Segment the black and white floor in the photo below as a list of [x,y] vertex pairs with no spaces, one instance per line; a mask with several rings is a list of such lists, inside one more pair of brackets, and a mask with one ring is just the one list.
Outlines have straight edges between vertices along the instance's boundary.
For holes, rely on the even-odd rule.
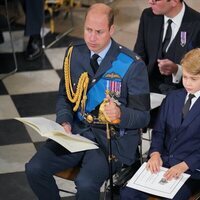
[[[41,137],[35,132],[14,119],[14,117],[41,116],[54,120],[55,118],[55,105],[59,81],[61,75],[63,59],[65,54],[66,47],[70,41],[82,36],[82,28],[80,25],[83,21],[85,12],[74,12],[75,16],[75,23],[76,27],[70,36],[66,36],[63,40],[50,48],[44,50],[43,56],[32,62],[24,60],[23,52],[27,44],[27,40],[23,35],[23,31],[13,31],[13,37],[17,56],[18,66],[17,72],[1,80],[4,73],[14,69],[14,63],[11,49],[10,40],[8,32],[4,32],[4,43],[0,44],[0,199],[5,200],[35,200],[37,199],[28,185],[24,171],[24,165],[32,156],[37,150],[45,139]],[[114,39],[133,50],[134,43],[137,33],[139,17],[143,9],[148,6],[146,0],[115,0],[114,5],[116,9],[116,31]],[[72,182],[56,178],[60,188],[67,188],[75,192],[74,184]],[[186,3],[200,11],[200,5],[198,1],[194,0],[186,0]],[[72,197],[66,197],[67,193],[63,193],[64,199],[75,199]]]
[[[40,145],[45,139],[41,137],[34,131],[15,120],[14,117],[37,116],[42,116],[55,120],[55,105],[63,59],[65,54],[66,47],[60,47],[45,49],[43,56],[32,62],[24,60],[23,49],[23,31],[18,31],[13,33],[17,54],[18,68],[17,73],[0,80],[0,186],[0,199],[10,200],[19,199],[19,200],[36,199],[36,198],[29,187],[24,172],[24,165],[32,156]],[[0,51],[7,50],[7,53],[0,53],[1,67],[1,75],[7,72],[8,68],[14,65],[12,53],[10,53],[9,40],[7,43],[7,33],[4,34],[5,42],[0,47]],[[74,192],[74,187],[73,183],[62,180],[58,178],[59,187],[64,188],[70,188]],[[64,39],[69,42],[73,39],[67,35]]]

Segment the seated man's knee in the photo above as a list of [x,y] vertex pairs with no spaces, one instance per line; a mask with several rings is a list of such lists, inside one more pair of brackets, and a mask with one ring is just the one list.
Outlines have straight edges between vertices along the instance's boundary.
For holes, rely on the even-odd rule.
[[99,190],[101,186],[101,184],[100,183],[96,183],[96,181],[88,177],[78,176],[75,180],[75,184],[76,186],[78,191],[81,192],[89,192],[95,190]]
[[39,175],[43,173],[42,172],[44,169],[39,162],[35,162],[29,161],[31,162],[26,163],[25,168],[25,172],[28,177],[34,177],[32,178],[36,177],[35,178],[39,176],[41,176]]

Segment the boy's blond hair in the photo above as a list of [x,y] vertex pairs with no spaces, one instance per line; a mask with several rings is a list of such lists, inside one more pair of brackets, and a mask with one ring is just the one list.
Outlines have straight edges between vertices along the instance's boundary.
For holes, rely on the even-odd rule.
[[181,64],[183,68],[184,69],[189,73],[195,75],[196,75],[200,74],[200,48],[195,48],[197,49],[194,49],[185,54],[185,55],[181,61]]

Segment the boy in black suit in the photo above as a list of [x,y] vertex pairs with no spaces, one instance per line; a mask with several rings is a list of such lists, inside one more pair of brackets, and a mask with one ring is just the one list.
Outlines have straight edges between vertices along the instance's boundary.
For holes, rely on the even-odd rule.
[[[181,63],[183,68],[183,82],[184,88],[175,91],[171,91],[163,102],[159,116],[152,133],[152,141],[149,153],[149,159],[146,167],[153,173],[159,172],[161,166],[169,168],[164,175],[164,178],[169,181],[180,177],[183,172],[187,173],[191,175],[189,179],[184,184],[177,193],[173,199],[174,200],[188,200],[193,193],[200,192],[199,186],[200,182],[200,136],[199,132],[200,128],[200,48],[192,50],[185,55]],[[126,187],[121,190],[121,200],[143,200],[148,198],[148,194],[131,188]]]

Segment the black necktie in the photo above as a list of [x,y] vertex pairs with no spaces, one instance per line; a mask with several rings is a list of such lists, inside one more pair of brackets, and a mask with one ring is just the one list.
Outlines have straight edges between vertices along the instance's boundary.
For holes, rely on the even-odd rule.
[[190,109],[192,98],[196,97],[195,96],[194,94],[189,94],[188,98],[185,104],[184,105],[182,112],[183,114],[183,120],[185,118],[188,113]]
[[98,62],[97,61],[98,57],[99,59],[99,55],[97,54],[93,54],[93,55],[90,60],[90,64],[94,72],[94,74],[95,74],[99,66]]
[[170,18],[168,21],[168,26],[166,32],[166,34],[164,40],[162,44],[162,52],[164,56],[166,54],[166,50],[168,46],[172,35],[172,31],[171,24],[173,22]]

